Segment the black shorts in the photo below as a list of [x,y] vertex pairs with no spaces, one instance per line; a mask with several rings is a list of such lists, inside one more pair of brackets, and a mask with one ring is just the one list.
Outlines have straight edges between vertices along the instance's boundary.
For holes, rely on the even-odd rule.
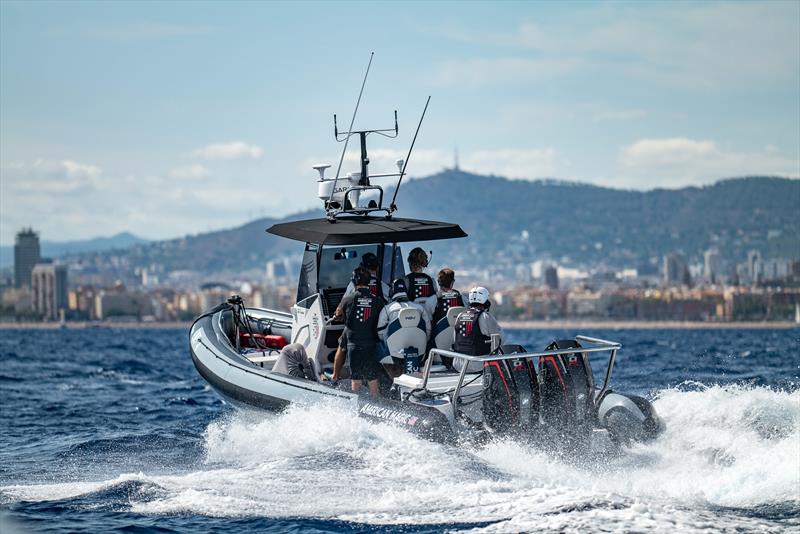
[[375,347],[365,347],[348,344],[348,355],[350,363],[351,378],[358,380],[375,380],[380,377],[381,369],[379,364],[375,359]]

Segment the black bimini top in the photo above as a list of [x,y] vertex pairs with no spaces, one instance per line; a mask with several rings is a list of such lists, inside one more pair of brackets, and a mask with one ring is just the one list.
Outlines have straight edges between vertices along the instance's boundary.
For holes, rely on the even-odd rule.
[[413,219],[393,218],[388,220],[383,217],[358,216],[360,217],[342,217],[333,222],[325,218],[304,220],[272,225],[267,232],[290,239],[324,245],[346,245],[424,241],[468,237],[459,225],[442,222]]

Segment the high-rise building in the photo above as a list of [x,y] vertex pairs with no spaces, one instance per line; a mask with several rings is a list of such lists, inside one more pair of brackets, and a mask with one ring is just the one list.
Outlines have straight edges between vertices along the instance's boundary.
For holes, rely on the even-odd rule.
[[706,281],[712,283],[716,283],[720,273],[720,254],[718,250],[714,248],[704,251],[704,265],[703,276]]
[[39,237],[31,228],[21,230],[17,235],[14,248],[14,282],[16,288],[26,287],[31,288],[31,277],[34,266],[41,261]]
[[49,263],[40,263],[35,265],[32,271],[32,291],[34,311],[41,315],[48,320],[55,320],[60,318],[60,314],[68,309],[67,270],[65,265]]
[[663,256],[663,281],[665,286],[686,285],[691,285],[691,276],[686,262],[682,255],[678,253],[671,253]]
[[551,265],[546,267],[544,271],[544,277],[545,285],[551,289],[558,289],[559,285],[558,272],[556,267]]

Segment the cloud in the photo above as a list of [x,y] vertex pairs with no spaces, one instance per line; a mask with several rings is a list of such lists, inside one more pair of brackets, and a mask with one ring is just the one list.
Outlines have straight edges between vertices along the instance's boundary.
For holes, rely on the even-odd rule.
[[550,146],[542,148],[504,148],[492,150],[483,150],[465,154],[462,159],[461,166],[464,170],[485,174],[492,174],[512,178],[532,179],[557,176],[559,163],[556,150]]
[[667,187],[680,187],[712,182],[721,177],[751,175],[775,175],[795,178],[800,176],[800,161],[787,157],[770,144],[761,152],[740,152],[722,149],[717,143],[711,140],[697,140],[686,138],[663,138],[661,139],[642,139],[622,148],[619,154],[621,177],[616,185],[628,186]]
[[433,78],[434,82],[443,85],[456,85],[460,84],[481,85],[492,85],[497,84],[504,85],[534,82],[555,78],[578,71],[582,65],[582,61],[574,58],[547,58],[541,59],[521,57],[502,57],[498,58],[481,58],[461,60],[448,60],[437,65],[435,74]]
[[194,151],[193,156],[209,160],[234,160],[249,159],[256,160],[261,158],[264,153],[263,149],[259,146],[241,141],[233,141],[223,143],[211,144]]
[[497,83],[507,76],[512,80],[530,81],[567,75],[579,68],[585,72],[600,72],[630,78],[638,78],[682,88],[716,89],[734,83],[738,86],[760,86],[768,82],[796,81],[800,63],[800,35],[796,29],[800,8],[796,2],[720,3],[683,5],[678,10],[672,4],[652,5],[645,9],[617,4],[593,5],[567,13],[555,24],[534,19],[521,22],[518,26],[503,32],[488,32],[479,28],[451,27],[428,29],[450,39],[480,46],[482,59],[440,63],[438,80],[452,83]]
[[15,191],[41,194],[56,193],[64,194],[82,191],[92,186],[101,173],[101,169],[97,166],[70,160],[55,161],[43,159],[39,159],[29,163],[13,163],[4,168],[4,180]]
[[211,175],[210,171],[202,165],[197,164],[178,167],[173,169],[169,172],[169,176],[177,179],[190,180],[198,180],[206,178]]

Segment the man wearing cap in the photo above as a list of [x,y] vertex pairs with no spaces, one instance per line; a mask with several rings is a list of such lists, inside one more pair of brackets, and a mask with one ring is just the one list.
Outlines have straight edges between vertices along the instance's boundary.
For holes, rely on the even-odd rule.
[[[370,280],[368,286],[371,294],[378,297],[385,303],[390,293],[390,288],[386,283],[378,279],[377,275],[379,264],[378,256],[371,252],[367,252],[362,257],[360,266],[366,269],[370,275]],[[354,298],[356,291],[356,287],[352,280],[346,288],[345,292],[340,303],[335,312],[335,316],[339,319],[341,319],[344,306]]]
[[[378,380],[382,371],[376,359],[376,346],[379,341],[377,329],[378,319],[384,308],[383,300],[372,294],[369,289],[370,275],[364,267],[357,267],[353,274],[354,285],[356,290],[354,297],[344,306],[345,328],[345,334],[347,342],[347,353],[350,362],[352,390],[357,393],[360,389],[363,381],[367,381],[371,396],[378,397],[379,385]],[[336,363],[341,367],[342,362],[335,362],[335,374],[338,378],[338,371]]]
[[[382,309],[378,321],[378,332],[381,339],[385,342],[387,337],[387,328],[390,323],[398,318],[401,310],[407,308],[417,309],[424,321],[426,337],[430,334],[431,327],[429,318],[425,310],[421,305],[409,300],[405,280],[399,278],[393,282],[391,302]],[[401,366],[394,364],[386,366],[396,376],[401,374],[402,370]],[[420,353],[420,357],[425,356]]]

